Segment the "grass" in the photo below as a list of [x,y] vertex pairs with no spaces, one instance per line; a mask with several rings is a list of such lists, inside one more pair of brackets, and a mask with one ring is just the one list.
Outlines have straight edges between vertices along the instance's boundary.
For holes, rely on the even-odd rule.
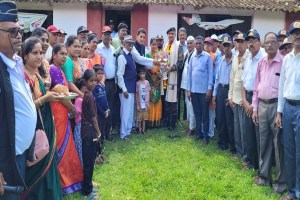
[[[172,133],[165,129],[158,129],[150,130],[144,135],[132,135],[129,141],[106,142],[105,147],[106,164],[100,166],[96,166],[94,172],[94,181],[100,183],[100,194],[103,200],[197,200],[249,199],[265,200],[278,199],[279,195],[273,195],[271,187],[259,187],[253,184],[253,177],[258,173],[252,170],[244,171],[241,162],[227,151],[219,151],[214,140],[206,147],[202,142],[196,141],[192,138],[186,137],[183,132],[183,128],[179,127],[175,130],[182,138],[169,139],[168,135]],[[74,194],[65,197],[64,200],[70,200],[81,199],[80,194]]]

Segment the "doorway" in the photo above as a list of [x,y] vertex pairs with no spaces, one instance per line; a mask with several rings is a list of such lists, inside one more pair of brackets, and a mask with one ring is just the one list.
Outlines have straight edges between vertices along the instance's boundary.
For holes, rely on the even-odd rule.
[[131,11],[127,10],[106,10],[105,13],[105,24],[108,25],[109,25],[109,21],[112,20],[114,21],[114,29],[117,33],[117,28],[119,24],[119,23],[124,22],[128,25],[128,34],[130,34],[131,20]]

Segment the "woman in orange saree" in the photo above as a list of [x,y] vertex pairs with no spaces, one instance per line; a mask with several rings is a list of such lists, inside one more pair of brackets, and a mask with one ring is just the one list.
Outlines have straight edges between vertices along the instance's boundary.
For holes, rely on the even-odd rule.
[[[55,124],[57,141],[58,153],[58,158],[57,160],[61,183],[62,187],[62,191],[64,195],[79,191],[82,187],[83,175],[83,170],[80,161],[79,157],[76,150],[73,135],[69,118],[68,119],[69,111],[75,114],[76,110],[70,100],[64,100],[60,102],[52,102],[51,105],[52,110]],[[66,60],[67,55],[67,51],[64,45],[58,44],[53,47],[53,55],[51,61],[50,71],[51,81],[51,90],[58,92],[68,92],[68,83],[64,74],[61,69],[63,65]]]
[[[162,109],[161,90],[161,75],[159,66],[154,66],[154,68],[152,69],[148,69],[146,77],[150,84],[151,89],[150,92],[149,112],[148,127],[155,128],[159,128],[161,124],[162,113]],[[155,54],[156,54],[158,50],[157,45],[156,39],[152,38],[150,41],[151,50],[147,54],[146,52],[146,57],[150,58],[157,59]]]

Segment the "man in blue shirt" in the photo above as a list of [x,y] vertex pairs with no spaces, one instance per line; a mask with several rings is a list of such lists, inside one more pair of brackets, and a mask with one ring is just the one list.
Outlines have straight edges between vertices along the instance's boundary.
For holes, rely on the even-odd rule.
[[0,149],[0,200],[11,200],[20,199],[20,195],[4,191],[4,185],[13,186],[25,186],[24,182],[26,170],[26,151],[30,146],[34,137],[37,117],[36,108],[33,102],[32,95],[28,84],[26,83],[24,75],[22,59],[15,54],[21,50],[21,48],[23,31],[18,22],[18,11],[14,2],[10,1],[0,2],[0,87]]
[[[208,104],[211,99],[212,90],[213,82],[213,66],[212,61],[210,55],[203,50],[204,44],[204,40],[202,36],[197,36],[195,40],[196,56],[192,57],[189,64],[188,77],[187,93],[188,97],[192,102],[193,107],[196,121],[196,140],[204,139],[205,144],[209,144],[209,138],[208,134],[209,122]],[[201,125],[203,122],[203,132],[201,129]]]
[[216,104],[217,129],[219,133],[219,138],[218,145],[221,150],[225,150],[230,143],[230,152],[235,153],[234,137],[233,122],[233,111],[228,102],[228,97],[230,78],[230,74],[231,72],[233,55],[231,49],[232,42],[231,38],[228,34],[224,34],[222,38],[222,44],[225,51],[225,55],[221,57],[216,75],[213,94],[213,103]]

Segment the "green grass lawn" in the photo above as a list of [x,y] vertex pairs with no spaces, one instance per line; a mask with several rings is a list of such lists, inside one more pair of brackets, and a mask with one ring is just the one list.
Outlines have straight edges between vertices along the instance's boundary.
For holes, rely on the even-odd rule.
[[[257,173],[251,170],[245,171],[241,162],[227,151],[219,151],[214,140],[207,147],[203,143],[186,136],[183,132],[183,128],[179,127],[175,130],[182,138],[169,139],[168,135],[172,133],[165,129],[158,129],[150,130],[144,135],[132,135],[129,141],[105,142],[105,151],[106,163],[102,165],[96,165],[94,172],[94,181],[100,183],[100,189],[99,193],[104,200],[196,200],[215,199],[213,200],[226,199],[230,200],[237,199],[254,199],[261,200],[278,199],[279,195],[273,195],[271,187],[259,187],[253,184],[253,178]],[[65,197],[65,200],[81,199],[80,193]]]

